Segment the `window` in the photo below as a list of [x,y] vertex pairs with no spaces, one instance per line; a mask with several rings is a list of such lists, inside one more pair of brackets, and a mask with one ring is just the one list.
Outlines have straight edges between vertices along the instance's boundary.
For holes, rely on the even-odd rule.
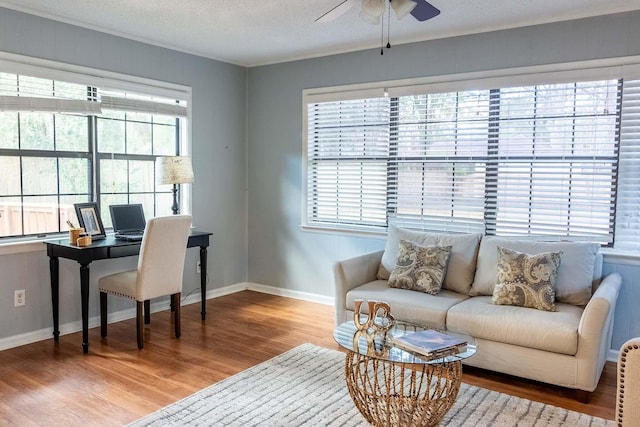
[[[103,102],[103,113],[96,118],[97,168],[99,179],[98,193],[101,212],[109,212],[108,205],[115,204],[142,203],[146,213],[153,212],[157,214],[171,214],[172,195],[170,186],[155,184],[155,161],[157,156],[170,156],[180,154],[181,141],[184,137],[184,119],[168,114],[153,114],[142,108],[127,108],[127,94],[103,91],[101,99],[109,102]],[[144,102],[154,102],[170,108],[177,105],[175,100],[144,97],[137,95],[130,100],[135,103]],[[110,215],[103,215],[104,227],[112,227]]]
[[172,198],[170,186],[161,186],[155,183],[155,160],[157,156],[180,154],[186,145],[186,95],[179,98],[158,95],[155,86],[146,93],[144,85],[131,85],[125,90],[107,84],[101,85],[67,82],[62,79],[41,77],[49,73],[68,77],[72,82],[75,76],[49,70],[39,70],[38,77],[19,73],[0,72],[0,207],[0,238],[48,235],[67,230],[66,220],[77,222],[72,204],[98,200],[104,225],[110,227],[109,204],[142,203],[148,216],[170,213]]
[[382,98],[309,105],[309,163],[308,174],[309,181],[308,204],[310,217],[317,222],[348,226],[386,226],[386,206],[387,164],[389,147],[389,100]]
[[306,97],[306,183],[307,199],[304,223],[310,226],[358,230],[384,230],[390,219],[406,227],[449,232],[479,232],[492,235],[588,240],[623,248],[640,247],[640,219],[638,215],[640,148],[640,80],[610,79],[568,80],[565,76],[549,83],[536,75],[534,84],[511,84],[507,81],[478,82],[478,89],[468,89],[474,82],[453,82],[448,88],[465,87],[459,90],[442,90],[444,86],[396,89],[394,94],[363,99],[347,94],[351,99],[333,100],[326,94]]

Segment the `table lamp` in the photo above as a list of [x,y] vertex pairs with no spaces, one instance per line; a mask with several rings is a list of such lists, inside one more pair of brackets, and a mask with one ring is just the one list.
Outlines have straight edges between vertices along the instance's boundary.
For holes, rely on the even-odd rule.
[[191,158],[186,156],[169,156],[165,157],[158,157],[156,162],[158,181],[159,184],[173,184],[173,201],[172,210],[174,215],[179,214],[179,207],[177,195],[178,191],[178,184],[190,183],[194,182],[194,178]]

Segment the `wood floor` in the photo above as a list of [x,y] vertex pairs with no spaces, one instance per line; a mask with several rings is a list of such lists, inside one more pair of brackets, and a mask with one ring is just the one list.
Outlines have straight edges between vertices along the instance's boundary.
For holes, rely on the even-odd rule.
[[[333,307],[248,291],[208,300],[206,322],[200,320],[199,303],[182,307],[182,337],[178,340],[172,336],[173,327],[169,310],[153,314],[151,324],[145,326],[145,349],[137,351],[134,319],[109,325],[108,340],[101,341],[98,328],[90,329],[90,346],[88,355],[82,354],[80,333],[64,335],[57,344],[52,339],[0,352],[0,426],[58,425],[67,427],[94,425],[124,425],[209,385],[306,342],[338,350],[332,338],[333,322]],[[567,390],[466,367],[463,381],[486,388],[606,418],[613,419],[616,379],[615,364],[608,362],[598,388],[593,394],[591,404],[578,403]]]

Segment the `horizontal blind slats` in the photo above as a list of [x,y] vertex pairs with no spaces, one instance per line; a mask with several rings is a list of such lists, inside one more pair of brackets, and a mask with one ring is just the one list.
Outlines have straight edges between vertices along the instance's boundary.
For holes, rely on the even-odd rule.
[[386,226],[387,166],[389,131],[389,103],[387,98],[368,99],[308,104],[307,193],[307,214],[309,223],[325,225],[330,224],[339,226],[351,224],[355,226],[382,227]]
[[68,99],[48,98],[41,98],[22,96],[0,96],[0,111],[13,112],[44,112],[59,113],[82,114],[99,114],[102,112],[100,103],[93,101]]
[[620,178],[618,188],[615,231],[615,247],[623,250],[636,251],[640,250],[640,80],[631,81],[625,80],[622,98],[621,139],[620,160],[619,164]]
[[[617,189],[624,187],[640,188],[640,84],[621,80],[603,80],[484,90],[408,95],[390,99],[380,98],[308,104],[308,185],[322,192],[309,197],[309,221],[314,222],[314,203],[328,203],[322,207],[337,212],[334,221],[339,222],[340,205],[362,212],[375,204],[375,219],[384,205],[387,217],[412,228],[458,232],[477,231],[503,235],[549,236],[571,239],[591,239],[605,244],[612,242],[616,201],[623,210],[638,209],[639,194],[628,195]],[[359,216],[350,211],[350,219]]]

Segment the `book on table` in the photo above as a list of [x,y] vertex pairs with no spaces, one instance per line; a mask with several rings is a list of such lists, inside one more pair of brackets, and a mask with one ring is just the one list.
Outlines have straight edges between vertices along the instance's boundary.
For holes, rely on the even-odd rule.
[[399,336],[393,336],[391,339],[392,344],[397,347],[426,357],[430,359],[434,359],[465,352],[467,348],[467,341],[458,337],[453,336],[434,330],[427,330],[414,332]]

